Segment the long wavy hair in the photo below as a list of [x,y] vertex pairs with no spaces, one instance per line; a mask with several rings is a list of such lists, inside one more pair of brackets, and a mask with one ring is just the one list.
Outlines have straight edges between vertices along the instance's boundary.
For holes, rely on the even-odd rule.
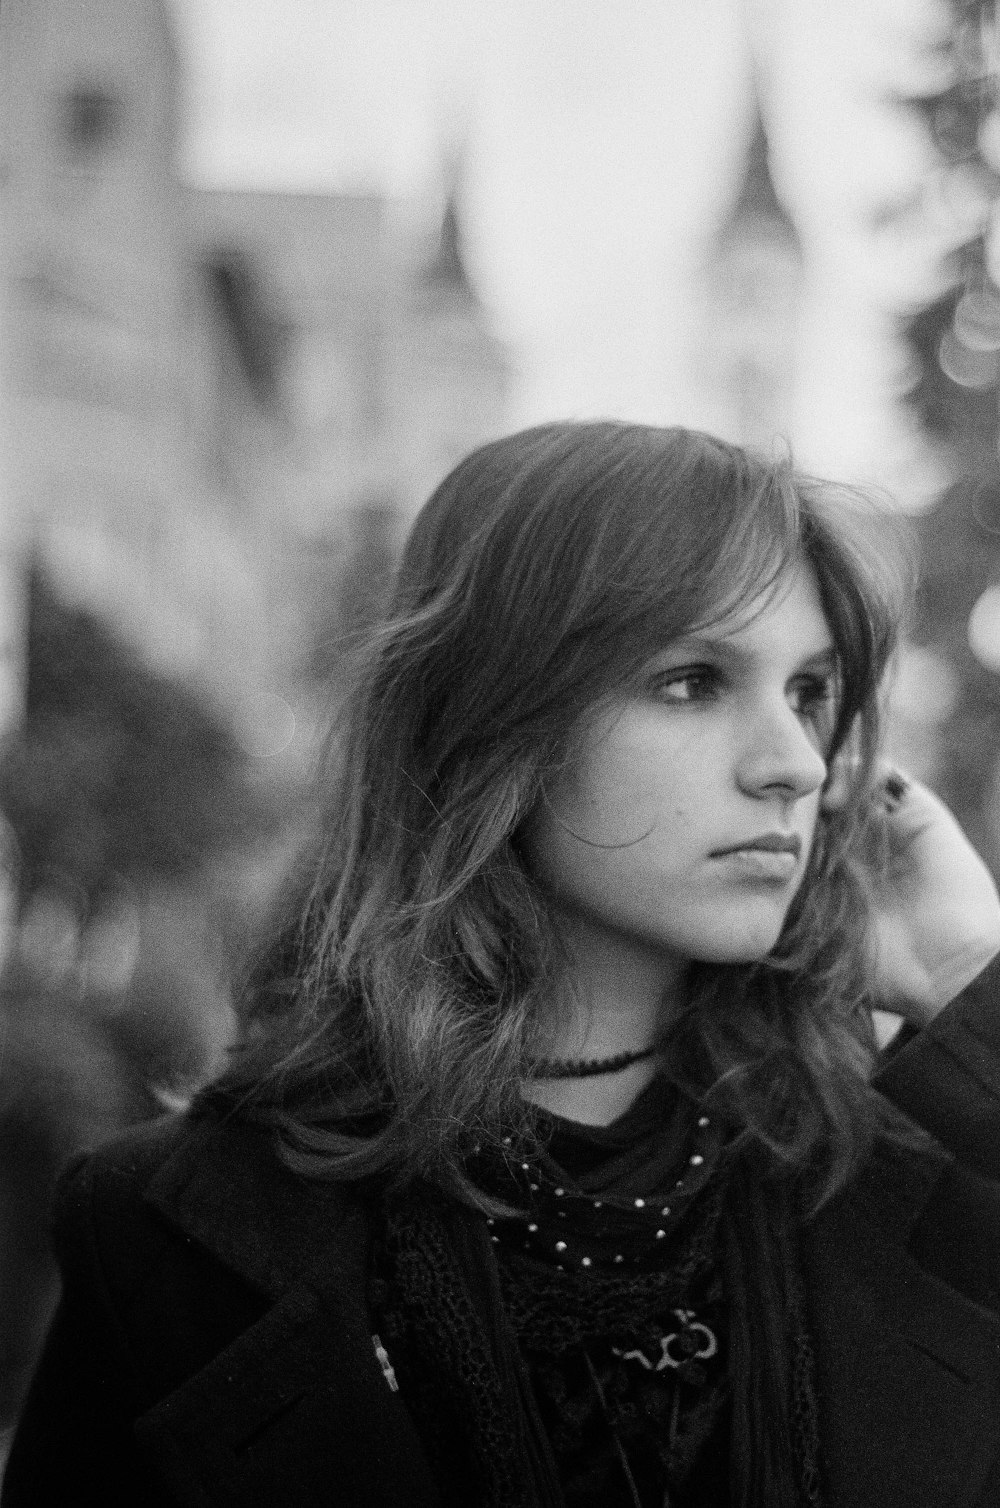
[[325,766],[326,809],[305,899],[255,973],[246,1001],[244,1031],[219,1093],[279,1129],[284,1153],[301,1171],[322,1176],[428,1178],[473,1202],[483,1203],[466,1170],[473,1150],[508,1138],[528,1147],[538,1135],[538,1114],[519,1092],[532,1060],[543,1048],[562,956],[551,905],[521,861],[517,833],[602,699],[629,686],[653,654],[690,629],[720,623],[755,601],[796,561],[812,567],[836,648],[838,695],[828,757],[849,752],[849,796],[841,811],[820,820],[807,871],[774,952],[757,965],[692,965],[688,1001],[669,1029],[665,1071],[684,1091],[727,1117],[737,1138],[761,1151],[771,1168],[811,1169],[819,1203],[840,1186],[892,1116],[869,1083],[875,1048],[864,966],[869,891],[861,861],[877,827],[871,786],[879,736],[879,688],[909,591],[909,556],[883,512],[856,493],[802,477],[785,459],[767,460],[703,433],[614,422],[552,423],[501,438],[471,454],[443,481],[415,521],[386,618],[370,636]]

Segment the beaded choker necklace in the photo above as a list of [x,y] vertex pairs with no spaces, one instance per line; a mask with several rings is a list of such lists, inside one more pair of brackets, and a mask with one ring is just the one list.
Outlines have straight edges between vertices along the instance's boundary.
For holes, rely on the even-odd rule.
[[677,1227],[716,1169],[725,1139],[721,1125],[700,1114],[691,1128],[679,1177],[672,1178],[668,1187],[636,1197],[597,1196],[578,1187],[544,1155],[531,1161],[509,1161],[505,1166],[510,1185],[504,1197],[527,1208],[526,1216],[487,1219],[493,1243],[549,1262],[563,1270],[589,1271],[658,1266],[662,1245]]
[[620,1072],[634,1063],[648,1059],[660,1049],[655,1044],[640,1050],[629,1051],[603,1058],[577,1059],[539,1059],[532,1065],[530,1077],[535,1080],[580,1078]]

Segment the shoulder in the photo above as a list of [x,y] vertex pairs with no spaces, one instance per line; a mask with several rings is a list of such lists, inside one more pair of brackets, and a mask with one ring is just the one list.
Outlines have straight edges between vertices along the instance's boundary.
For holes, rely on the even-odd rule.
[[79,1151],[63,1169],[56,1192],[53,1221],[54,1246],[63,1268],[79,1266],[84,1258],[100,1267],[112,1258],[116,1250],[127,1254],[137,1267],[154,1258],[164,1246],[165,1228],[146,1205],[144,1196],[151,1182],[172,1157],[188,1146],[197,1134],[186,1117],[172,1115],[136,1128],[92,1149]]
[[924,1268],[982,1307],[1000,1313],[1000,1184],[950,1160],[937,1180],[914,1226],[910,1243],[913,1254]]
[[[903,1146],[881,1140],[859,1173],[808,1227],[811,1250],[831,1260],[838,1269],[856,1269],[866,1287],[878,1287],[884,1278],[889,1289],[905,1288],[917,1271],[981,1307],[1000,1314],[1000,1182],[962,1164],[945,1147],[927,1135],[923,1145]],[[822,1281],[830,1284],[829,1272]]]
[[57,1230],[85,1211],[116,1220],[141,1207],[147,1193],[173,1168],[194,1166],[204,1157],[216,1159],[221,1155],[263,1167],[278,1160],[264,1132],[233,1119],[227,1123],[211,1117],[171,1114],[126,1131],[97,1146],[78,1152],[63,1169],[55,1201]]
[[162,1269],[183,1252],[185,1263],[208,1257],[264,1293],[281,1291],[301,1273],[306,1278],[321,1247],[355,1230],[366,1201],[354,1186],[306,1179],[294,1173],[283,1161],[273,1132],[235,1115],[211,1113],[168,1116],[133,1130],[73,1159],[62,1175],[55,1205],[54,1232],[56,1249],[64,1268],[85,1259],[102,1270],[113,1287],[154,1268]]
[[203,1134],[199,1124],[186,1115],[171,1114],[130,1129],[96,1146],[78,1151],[65,1166],[60,1177],[56,1201],[57,1217],[67,1217],[83,1205],[101,1204],[118,1213],[138,1201],[158,1171],[168,1160]]
[[275,1157],[270,1136],[263,1128],[234,1116],[225,1116],[212,1112],[185,1112],[168,1114],[133,1127],[76,1154],[66,1166],[61,1181],[62,1186],[72,1186],[82,1181],[113,1194],[140,1196],[162,1169],[177,1157],[198,1157],[207,1152],[230,1147],[236,1155],[257,1162],[269,1161]]
[[949,1150],[966,1168],[981,1175],[987,1182],[1000,1181],[1000,959],[994,962],[925,1029],[906,1033],[901,1046],[885,1055],[874,1081],[875,1087]]

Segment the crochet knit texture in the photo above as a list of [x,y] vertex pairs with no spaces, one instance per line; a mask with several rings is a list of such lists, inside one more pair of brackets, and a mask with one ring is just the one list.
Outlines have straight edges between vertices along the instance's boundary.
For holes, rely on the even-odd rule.
[[[791,1190],[761,1179],[750,1167],[721,1167],[693,1202],[652,1269],[565,1271],[504,1241],[468,1240],[476,1219],[427,1188],[390,1203],[372,1298],[376,1319],[448,1508],[533,1508],[565,1501],[567,1508],[689,1508],[821,1508],[819,1443],[813,1355],[798,1259],[798,1206]],[[551,1482],[553,1455],[560,1487]]]

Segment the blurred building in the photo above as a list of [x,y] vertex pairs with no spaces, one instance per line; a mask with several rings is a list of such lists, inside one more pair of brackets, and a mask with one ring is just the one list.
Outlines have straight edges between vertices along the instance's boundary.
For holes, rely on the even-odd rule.
[[[294,778],[310,751],[314,704],[337,671],[343,637],[376,608],[407,517],[459,455],[503,426],[506,362],[465,274],[455,194],[442,207],[432,244],[415,243],[388,202],[376,196],[208,192],[180,184],[175,167],[184,72],[165,0],[1,0],[0,46],[0,734],[19,729],[0,751],[0,794],[20,860],[10,908],[11,949],[0,975],[0,1289],[0,1448],[25,1387],[57,1287],[45,1236],[50,1181],[69,1148],[183,1099],[218,1066],[233,1026],[229,985],[303,818],[295,787],[259,779],[267,771]],[[0,830],[0,943],[6,926],[4,833]]]
[[401,234],[392,206],[381,197],[189,190],[186,199],[191,251],[192,294],[185,334],[195,381],[189,393],[198,464],[229,519],[281,589],[272,593],[267,610],[268,632],[292,654],[317,631],[348,628],[371,607],[384,583],[404,528],[433,486],[465,452],[502,428],[507,378],[503,350],[492,335],[464,268],[455,196],[446,199],[436,246],[413,244]]
[[111,0],[40,4],[35,0],[11,0],[0,15],[0,41],[6,329],[5,403],[13,432],[4,502],[19,517],[24,548],[40,546],[69,588],[104,593],[117,586],[131,631],[150,630],[161,615],[163,533],[184,495],[181,415],[177,399],[177,325],[181,304],[178,274],[184,236],[171,162],[177,131],[178,61],[166,15],[154,0],[137,0],[126,13]]
[[5,0],[0,15],[0,166],[6,227],[2,277],[7,359],[2,377],[11,438],[3,499],[22,555],[39,554],[66,598],[104,614],[155,666],[202,682],[232,711],[261,752],[274,751],[293,722],[279,704],[307,667],[316,630],[356,616],[357,564],[384,576],[405,520],[457,456],[502,428],[506,385],[505,359],[464,272],[455,196],[443,207],[439,246],[414,245],[386,200],[375,196],[216,192],[181,186],[175,168],[183,69],[165,0]]
[[736,196],[718,227],[703,270],[704,313],[700,328],[695,378],[703,394],[708,426],[727,438],[770,452],[777,437],[789,435],[803,269],[802,249],[796,229],[777,194],[770,168],[768,140],[759,109],[755,109],[745,163]]

